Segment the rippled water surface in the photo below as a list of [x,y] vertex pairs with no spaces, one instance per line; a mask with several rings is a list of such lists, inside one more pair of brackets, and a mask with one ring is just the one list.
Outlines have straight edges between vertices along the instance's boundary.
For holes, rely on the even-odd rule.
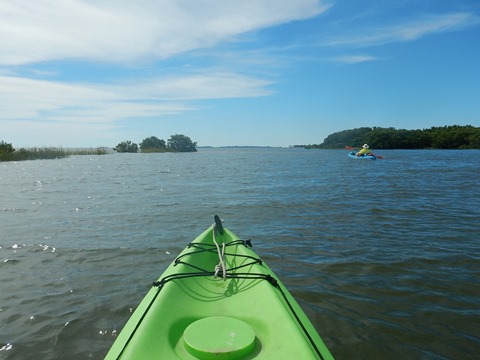
[[290,289],[310,318],[335,357],[339,359],[405,358],[446,359],[475,359],[480,352],[480,151],[383,151],[383,161],[349,160],[345,151],[325,151],[294,149],[234,149],[200,149],[197,153],[175,154],[116,154],[100,156],[76,156],[65,159],[0,164],[0,359],[102,359],[133,310],[156,279],[184,246],[212,223],[214,214],[220,214],[229,228],[242,238],[251,238],[255,249]]

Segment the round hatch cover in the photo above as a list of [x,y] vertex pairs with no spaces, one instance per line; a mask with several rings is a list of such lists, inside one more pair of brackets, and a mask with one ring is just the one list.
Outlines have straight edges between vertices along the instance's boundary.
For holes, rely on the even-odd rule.
[[218,316],[205,318],[195,321],[186,328],[183,335],[185,346],[188,352],[202,360],[217,359],[237,359],[245,356],[251,353],[255,346],[255,333],[251,326],[244,322],[235,318]]

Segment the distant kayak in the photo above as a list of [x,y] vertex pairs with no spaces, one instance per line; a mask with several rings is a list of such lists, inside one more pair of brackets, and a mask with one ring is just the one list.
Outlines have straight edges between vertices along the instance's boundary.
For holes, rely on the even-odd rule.
[[297,359],[334,359],[310,321],[289,292],[272,271],[251,248],[251,240],[241,240],[227,228],[223,227],[221,220],[215,215],[215,223],[200,235],[184,249],[152,287],[124,327],[107,355],[105,360],[122,359],[218,359],[252,360],[257,358],[286,360]]
[[349,158],[356,159],[374,160],[378,159],[377,158],[377,156],[373,154],[371,154],[357,155],[357,152],[353,151],[351,151],[348,155]]

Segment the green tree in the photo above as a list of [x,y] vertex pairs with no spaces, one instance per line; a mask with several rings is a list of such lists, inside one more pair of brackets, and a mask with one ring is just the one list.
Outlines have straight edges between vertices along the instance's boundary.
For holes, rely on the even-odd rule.
[[128,152],[129,153],[134,153],[138,152],[138,145],[135,143],[133,143],[129,140],[119,143],[114,149],[116,151],[122,153]]
[[347,146],[359,147],[365,143],[367,137],[373,130],[372,128],[366,127],[361,128],[346,130],[334,133],[325,138],[323,143],[319,145],[311,145],[308,147],[315,148],[343,148]]
[[197,143],[192,141],[189,137],[184,135],[178,134],[171,136],[169,140],[168,138],[167,146],[169,150],[177,152],[195,152],[197,151],[196,147]]
[[10,153],[15,151],[11,143],[7,143],[4,141],[0,141],[0,152],[10,152]]
[[150,136],[152,137],[145,138],[140,144],[140,148],[142,152],[154,152],[165,151],[166,149],[166,143],[165,141],[154,136]]
[[480,149],[480,130],[475,133],[473,131],[472,133],[468,138],[468,146],[463,146],[463,148],[478,149]]
[[11,143],[6,143],[4,140],[0,141],[0,161],[6,161],[11,160],[15,151]]

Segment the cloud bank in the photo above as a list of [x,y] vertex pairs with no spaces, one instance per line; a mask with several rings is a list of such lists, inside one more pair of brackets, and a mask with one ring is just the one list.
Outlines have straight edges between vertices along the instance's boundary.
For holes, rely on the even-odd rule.
[[242,34],[278,24],[312,17],[325,10],[325,6],[321,2],[313,0],[280,1],[272,0],[221,0],[181,0],[177,1],[161,0],[95,0],[43,0],[34,1],[10,0],[0,5],[0,65],[16,65],[64,59],[79,59],[121,63],[139,61],[143,59],[164,59],[183,52],[213,46],[221,42],[230,40]]
[[[194,51],[212,48],[220,44],[240,41],[243,36],[264,28],[313,17],[329,8],[319,0],[300,0],[279,2],[275,0],[181,0],[177,1],[163,0],[40,0],[34,1],[10,0],[0,3],[0,120],[5,134],[23,134],[26,127],[46,137],[55,129],[74,133],[87,128],[98,130],[114,129],[119,121],[176,114],[195,109],[191,101],[265,96],[270,94],[272,81],[262,77],[246,74],[240,69],[215,67],[206,63],[188,72],[179,64],[171,64],[162,72],[162,61]],[[116,64],[117,68],[155,68],[155,76],[120,77],[110,81],[94,80],[84,81],[66,80],[64,72],[76,71],[62,65],[66,62],[98,64]],[[53,72],[42,70],[41,64],[53,64]]]

